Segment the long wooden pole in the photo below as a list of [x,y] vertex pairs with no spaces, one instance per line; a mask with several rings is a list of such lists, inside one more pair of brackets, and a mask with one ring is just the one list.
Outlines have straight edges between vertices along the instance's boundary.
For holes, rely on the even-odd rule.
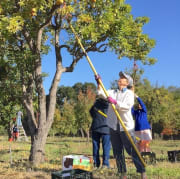
[[[136,146],[134,143],[133,139],[132,138],[126,128],[126,127],[123,122],[114,104],[111,104],[114,111],[124,130],[124,131],[126,134],[133,147],[137,154],[140,160],[144,167],[146,167],[146,165],[143,159]],[[96,76],[97,75],[99,74],[97,73],[96,70],[93,65],[90,59],[79,38],[75,31],[70,22],[69,21],[69,26],[75,36],[75,37],[77,41],[84,53],[90,66]],[[103,90],[106,96],[106,97],[110,97],[109,96],[101,80],[102,79],[99,79],[99,83]]]

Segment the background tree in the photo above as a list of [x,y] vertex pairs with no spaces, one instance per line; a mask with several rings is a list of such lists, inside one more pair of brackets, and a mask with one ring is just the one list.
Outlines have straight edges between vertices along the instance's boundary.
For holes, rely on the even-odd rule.
[[74,108],[74,102],[70,102],[65,100],[63,107],[63,108],[60,109],[61,117],[60,116],[59,130],[61,134],[70,135],[74,135],[76,134],[78,129],[77,128],[75,115]]
[[51,128],[49,134],[53,136],[54,137],[56,135],[61,135],[61,130],[60,129],[65,127],[62,127],[61,118],[61,114],[59,108],[56,107],[54,116],[54,120]]
[[57,105],[60,107],[64,104],[65,100],[68,101],[75,101],[76,95],[75,90],[71,87],[60,86],[59,88],[58,86],[57,95]]
[[[14,66],[11,63],[11,61],[0,59],[0,65],[1,63],[0,70],[0,110],[1,108],[0,115],[0,125],[3,131],[3,129],[4,129],[10,138],[11,136],[11,129],[13,121],[13,120],[11,119],[16,118],[16,114],[21,107],[22,107],[21,102],[20,88],[19,81],[15,78],[17,78],[18,74],[16,70],[14,70]],[[2,47],[1,52],[3,52],[3,48]]]
[[172,104],[170,109],[172,110],[169,112],[173,114],[173,116],[171,120],[171,125],[172,125],[174,129],[179,130],[180,130],[180,107],[179,109],[180,103],[180,88],[174,87],[172,86],[168,88],[168,91],[172,94],[172,98],[173,104]]
[[93,91],[97,90],[96,89],[96,87],[94,83],[89,83],[85,82],[84,84],[79,82],[75,84],[71,87],[67,86],[62,86],[58,87],[57,96],[57,104],[59,107],[64,104],[64,100],[66,99],[68,101],[72,101],[76,102],[77,101],[77,97],[80,91],[84,93],[84,94],[86,93],[88,88],[89,88]]
[[84,136],[83,132],[85,132],[88,140],[89,142],[89,133],[90,127],[92,120],[92,119],[90,115],[89,111],[93,104],[95,100],[96,95],[92,90],[91,88],[88,88],[85,93],[83,93],[80,91],[79,93],[77,102],[75,106],[75,111],[76,121],[77,125],[81,131],[82,136]]
[[[65,87],[63,86],[59,87],[57,94],[57,104],[58,108],[55,114],[59,114],[58,113],[57,111],[59,110],[62,115],[63,115],[63,119],[69,121],[69,119],[64,119],[67,117],[64,115],[64,107],[70,104],[73,108],[74,110],[71,111],[72,115],[74,115],[75,121],[76,124],[73,124],[73,131],[76,127],[76,131],[81,133],[82,138],[83,137],[87,136],[88,139],[89,137],[89,128],[91,123],[91,119],[89,115],[89,111],[91,106],[95,99],[96,93],[96,88],[95,84],[91,83],[83,83],[85,84],[79,83],[77,83],[71,87]],[[57,134],[59,130],[62,135],[63,131],[59,129],[60,127],[64,128],[68,128],[72,125],[68,125],[70,124],[63,122],[62,122],[61,118],[60,121],[57,120],[55,115],[55,117],[52,128],[54,129],[56,124],[57,124]],[[60,96],[59,94],[60,91]],[[68,135],[70,134],[69,132]]]
[[[76,65],[85,55],[80,48],[73,35],[65,18],[71,14],[72,18],[72,24],[78,34],[87,52],[105,52],[108,47],[117,54],[119,58],[126,57],[140,60],[144,63],[154,63],[155,60],[146,56],[155,45],[154,40],[149,38],[148,35],[142,33],[142,26],[149,21],[147,17],[139,17],[134,19],[131,13],[131,6],[125,3],[123,0],[119,1],[99,0],[95,2],[84,0],[66,0],[63,4],[63,1],[45,0],[17,0],[13,1],[9,0],[0,0],[0,37],[4,40],[0,42],[2,46],[7,45],[8,49],[5,54],[0,54],[1,58],[11,60],[14,64],[20,75],[18,79],[21,84],[23,104],[27,112],[28,118],[28,123],[31,133],[31,148],[29,160],[36,164],[44,161],[45,154],[44,147],[46,142],[47,136],[53,122],[56,103],[56,96],[57,88],[61,78],[62,73],[69,72],[73,72]],[[52,83],[49,92],[47,99],[43,85],[42,60],[42,55],[47,54],[51,45],[46,42],[51,42],[54,48],[56,56],[56,69]],[[33,102],[34,92],[38,97],[38,101],[39,121],[36,120]],[[63,56],[64,49],[72,56],[72,60],[69,66],[63,66],[63,61],[66,60]],[[66,37],[63,42],[61,36]]]

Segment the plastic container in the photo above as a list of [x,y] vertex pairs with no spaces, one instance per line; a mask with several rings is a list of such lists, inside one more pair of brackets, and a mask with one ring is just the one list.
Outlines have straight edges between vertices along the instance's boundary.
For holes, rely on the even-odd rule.
[[180,162],[180,150],[176,150],[172,151],[168,151],[168,160],[171,162]]
[[155,164],[156,162],[156,154],[153,152],[141,152],[141,155],[144,160],[146,164]]

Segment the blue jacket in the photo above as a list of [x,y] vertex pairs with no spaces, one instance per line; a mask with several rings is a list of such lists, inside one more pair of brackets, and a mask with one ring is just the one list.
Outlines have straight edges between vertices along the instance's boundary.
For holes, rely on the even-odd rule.
[[98,112],[98,110],[99,110],[105,114],[107,114],[109,103],[110,102],[103,100],[105,99],[98,98],[95,102],[93,106],[91,107],[90,112],[91,116],[93,120],[92,119],[91,129],[93,132],[97,132],[105,134],[109,134],[110,132],[110,130],[107,124],[107,118],[103,116],[103,115]]
[[132,115],[134,116],[135,120],[135,131],[138,131],[147,129],[151,129],[150,125],[147,118],[147,110],[145,105],[141,99],[141,98],[138,97],[137,99],[142,108],[142,109],[133,110],[135,109],[133,107],[132,110]]

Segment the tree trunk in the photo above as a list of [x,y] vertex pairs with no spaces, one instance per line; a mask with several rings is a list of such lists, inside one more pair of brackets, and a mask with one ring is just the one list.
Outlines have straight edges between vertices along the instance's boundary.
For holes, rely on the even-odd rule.
[[12,137],[12,127],[10,122],[9,121],[7,131],[9,139]]
[[29,160],[32,161],[32,162],[34,165],[44,162],[45,153],[44,148],[45,150],[46,138],[47,140],[48,131],[43,129],[39,130],[38,131],[36,135],[32,136],[31,137],[31,147]]
[[80,128],[81,137],[84,138],[84,132],[82,128]]
[[31,147],[29,159],[32,163],[34,165],[36,165],[42,162],[44,162],[45,152],[45,146],[49,130],[50,130],[54,117],[55,108],[56,102],[56,95],[58,84],[60,79],[60,75],[59,73],[57,78],[57,76],[54,78],[59,80],[54,80],[53,84],[50,91],[49,98],[48,97],[47,99],[44,91],[42,87],[40,88],[39,97],[39,111],[38,122],[36,119],[33,109],[33,105],[29,105],[29,108],[27,108],[29,115],[29,125],[31,129]]
[[[50,125],[47,121],[46,108],[46,99],[45,95],[42,95],[40,101],[40,113],[38,122],[36,127],[31,136],[31,147],[29,160],[32,161],[33,165],[36,165],[42,162],[44,162],[45,153],[44,149],[45,147],[46,141],[50,127],[51,127],[51,122]],[[34,118],[35,120],[35,115]]]
[[[62,60],[61,51],[59,43],[59,29],[55,28],[55,42],[56,64],[56,70],[49,92],[48,98],[47,99],[43,85],[42,69],[41,48],[42,40],[42,36],[44,29],[51,23],[51,18],[48,19],[38,31],[37,34],[36,43],[31,43],[34,41],[30,37],[29,33],[25,30],[23,34],[29,46],[32,51],[32,54],[36,55],[36,59],[34,61],[34,68],[33,75],[29,76],[29,81],[23,85],[28,84],[27,88],[23,88],[24,97],[25,97],[24,103],[26,107],[28,113],[30,126],[31,136],[31,149],[29,159],[34,164],[38,164],[44,161],[44,157],[45,155],[44,150],[47,137],[52,124],[54,119],[54,115],[56,103],[56,95],[58,86],[63,72],[72,72],[74,67],[76,63],[72,63],[69,68],[64,68],[62,65]],[[38,113],[39,111],[38,122],[34,114],[33,103],[33,99],[34,89],[38,95]],[[54,8],[54,12],[55,10],[57,8]],[[78,61],[78,59],[75,60]]]
[[86,134],[88,144],[89,143],[89,139],[90,133],[89,135],[89,130],[86,130]]

